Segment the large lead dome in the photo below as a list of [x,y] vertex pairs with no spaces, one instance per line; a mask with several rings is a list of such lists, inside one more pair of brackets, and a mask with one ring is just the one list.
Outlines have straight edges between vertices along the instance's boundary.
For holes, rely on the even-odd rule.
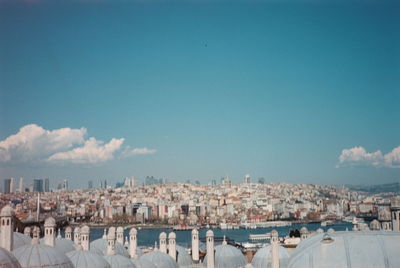
[[[226,244],[221,244],[223,245],[216,246],[215,249],[215,255],[214,259],[215,259],[214,267],[217,268],[235,268],[242,267],[246,266],[247,262],[244,256],[240,250],[233,246]],[[205,257],[204,265],[205,264],[206,266],[207,262],[207,257]]]
[[163,253],[159,250],[155,250],[155,251],[145,254],[138,260],[143,260],[148,261],[155,265],[156,268],[177,268],[179,267],[172,257],[167,254]]
[[329,268],[333,267],[354,268],[382,267],[389,268],[393,268],[400,267],[400,260],[399,256],[400,248],[400,232],[368,231],[360,231],[356,232],[336,232],[328,234],[317,234],[301,243],[293,252],[287,267],[290,268],[301,268],[322,267]]
[[[265,268],[270,267],[272,254],[271,253],[272,248],[270,244],[258,250],[254,256],[252,262],[252,267],[255,268]],[[280,263],[282,263],[287,262],[287,261],[290,256],[288,252],[284,247],[280,246],[278,246]]]
[[0,247],[0,267],[9,268],[21,268],[20,264],[14,256],[6,250]]

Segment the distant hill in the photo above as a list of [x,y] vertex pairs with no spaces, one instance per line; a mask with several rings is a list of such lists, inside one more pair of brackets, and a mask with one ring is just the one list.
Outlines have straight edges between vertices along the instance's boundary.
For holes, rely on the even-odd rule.
[[373,194],[378,193],[379,193],[400,192],[400,183],[398,182],[394,183],[393,183],[374,185],[345,185],[350,189],[356,191],[361,191],[371,193]]

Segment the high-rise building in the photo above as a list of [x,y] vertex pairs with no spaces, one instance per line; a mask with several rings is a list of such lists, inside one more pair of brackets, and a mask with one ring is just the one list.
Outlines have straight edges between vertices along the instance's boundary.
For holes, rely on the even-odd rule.
[[245,183],[249,184],[251,182],[251,178],[249,174],[246,174],[244,180]]
[[259,177],[261,178],[258,178],[258,183],[260,184],[264,184],[265,183],[265,179],[263,177]]
[[12,177],[10,181],[10,193],[14,193],[16,188],[15,178]]
[[49,178],[46,178],[45,181],[44,191],[47,192],[49,192],[50,191],[49,186]]
[[104,180],[104,188],[107,188],[107,180]]
[[36,192],[43,192],[43,180],[41,179],[34,179],[33,182],[33,191]]
[[22,177],[20,177],[19,184],[19,192],[25,192],[24,183],[24,178]]
[[88,182],[88,189],[92,189],[93,187],[93,181],[91,180],[89,181]]
[[67,190],[69,189],[68,181],[66,178],[64,181],[64,189]]
[[6,194],[10,193],[10,189],[11,179],[4,179],[4,189],[3,189],[5,194]]
[[129,188],[133,188],[135,185],[135,183],[136,179],[134,177],[130,178],[126,177],[124,182],[124,186]]

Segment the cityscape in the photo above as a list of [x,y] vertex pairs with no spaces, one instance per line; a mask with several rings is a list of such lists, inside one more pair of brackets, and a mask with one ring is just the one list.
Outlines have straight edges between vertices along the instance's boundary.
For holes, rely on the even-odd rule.
[[172,0],[0,0],[0,268],[400,268],[400,0]]

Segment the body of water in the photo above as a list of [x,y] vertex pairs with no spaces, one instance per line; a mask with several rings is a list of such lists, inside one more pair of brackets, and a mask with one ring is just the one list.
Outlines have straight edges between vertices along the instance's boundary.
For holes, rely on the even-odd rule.
[[[294,224],[291,226],[268,228],[246,229],[226,229],[212,228],[215,237],[223,237],[224,235],[228,238],[237,242],[247,242],[248,240],[249,234],[263,234],[268,233],[275,229],[279,232],[279,236],[282,237],[287,236],[291,230],[299,229],[304,226],[310,231],[315,231],[319,228],[321,228],[326,232],[329,228],[333,228],[336,231],[345,231],[346,229],[351,230],[353,226],[351,223],[345,222],[340,222],[322,228],[321,225],[316,223],[310,224]],[[158,229],[144,229],[138,230],[138,233],[137,237],[139,246],[154,246],[155,242],[159,243],[159,235],[162,231],[167,233],[172,232],[172,229],[164,228],[160,228]],[[177,243],[178,244],[184,247],[191,247],[191,230],[186,231],[176,231]],[[92,229],[90,236],[91,241],[101,238],[103,235],[105,229]],[[208,229],[204,228],[199,230],[200,239],[204,238]],[[124,232],[124,236],[129,238],[129,233],[130,229],[126,229]]]

